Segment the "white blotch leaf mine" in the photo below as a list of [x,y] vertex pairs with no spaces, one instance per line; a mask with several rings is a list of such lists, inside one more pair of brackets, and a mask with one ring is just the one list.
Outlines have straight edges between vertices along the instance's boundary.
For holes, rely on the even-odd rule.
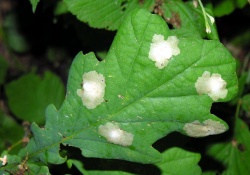
[[214,120],[209,119],[207,120],[206,120],[202,123],[201,123],[197,120],[193,122],[189,123],[186,123],[183,128],[183,129],[187,134],[188,136],[195,137],[203,137],[205,136],[219,134],[224,132],[228,129],[225,126],[218,121],[214,121]]
[[196,91],[201,95],[202,94],[206,94],[212,98],[214,100],[212,101],[217,101],[219,99],[224,99],[227,95],[228,91],[226,88],[227,83],[226,81],[222,79],[220,74],[214,73],[210,77],[210,72],[206,71],[205,71],[202,76],[198,78],[195,84]]
[[164,40],[164,36],[162,35],[154,34],[151,45],[150,44],[149,58],[153,61],[155,61],[155,66],[160,69],[162,69],[167,66],[169,59],[171,59],[171,57],[180,54],[180,50],[178,47],[179,40],[178,40],[176,36],[169,36],[167,40]]
[[101,74],[99,74],[95,71],[89,71],[91,72],[84,73],[83,76],[82,89],[77,89],[77,94],[80,98],[81,97],[83,104],[84,105],[89,109],[93,109],[104,101],[105,87],[106,87],[105,80],[104,76]]
[[98,130],[99,134],[106,138],[107,141],[111,143],[120,145],[124,146],[128,146],[132,145],[134,135],[130,133],[120,129],[117,123],[111,123],[109,122],[104,125],[100,125],[98,128]]

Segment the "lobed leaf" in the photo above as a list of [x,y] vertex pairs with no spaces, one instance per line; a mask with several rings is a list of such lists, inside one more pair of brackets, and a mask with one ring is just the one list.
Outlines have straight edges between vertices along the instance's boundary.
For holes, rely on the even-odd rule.
[[[73,61],[69,75],[66,99],[58,112],[52,104],[46,109],[46,124],[44,128],[40,128],[33,122],[32,129],[34,137],[25,149],[20,152],[21,157],[28,155],[31,160],[60,164],[66,160],[60,156],[60,144],[76,147],[81,149],[83,156],[105,158],[120,159],[144,163],[153,163],[160,162],[162,158],[161,154],[151,146],[154,142],[172,132],[177,131],[187,135],[186,124],[191,124],[196,130],[192,130],[192,133],[199,133],[202,129],[203,135],[218,134],[222,127],[224,132],[227,128],[226,123],[209,112],[214,100],[206,94],[198,94],[195,85],[197,81],[206,71],[221,76],[226,83],[227,94],[225,98],[219,99],[218,102],[228,101],[234,97],[237,91],[237,80],[235,70],[235,61],[227,49],[217,41],[204,40],[197,38],[184,38],[177,36],[179,40],[178,46],[180,53],[170,59],[168,65],[161,69],[155,66],[155,62],[148,58],[154,34],[163,35],[166,40],[171,33],[164,20],[157,15],[153,15],[145,10],[135,10],[122,24],[104,61],[99,62],[93,53],[85,54],[79,53]],[[83,74],[94,71],[105,77],[105,89],[104,102],[89,110],[84,104],[78,92],[84,85]],[[129,137],[129,144],[119,144],[119,142],[110,142],[102,132],[107,131],[112,137],[116,138],[117,133],[109,133],[109,129],[118,127],[117,131]]]

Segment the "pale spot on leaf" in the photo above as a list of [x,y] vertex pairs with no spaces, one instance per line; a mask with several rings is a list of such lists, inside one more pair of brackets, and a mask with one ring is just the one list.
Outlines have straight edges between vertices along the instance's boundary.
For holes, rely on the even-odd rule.
[[198,120],[194,120],[196,121],[190,123],[186,123],[183,128],[183,129],[187,134],[188,136],[195,137],[203,137],[205,136],[219,134],[224,132],[228,129],[225,126],[218,121],[214,121],[214,120],[209,119],[207,120],[206,120],[202,123],[201,124]]
[[176,36],[169,36],[167,40],[164,40],[164,36],[155,34],[153,37],[152,42],[150,46],[149,57],[152,61],[155,61],[155,66],[160,69],[162,69],[167,66],[168,63],[172,56],[176,56],[176,55],[180,54],[180,50],[178,47],[179,40],[178,40]]
[[215,73],[210,76],[210,72],[206,71],[205,71],[202,76],[198,78],[195,84],[196,91],[201,95],[202,94],[206,94],[212,98],[214,100],[212,101],[217,101],[218,99],[222,99],[226,97],[227,95],[228,90],[226,89],[226,85],[227,85],[226,81],[222,79],[220,74]]
[[117,123],[111,123],[109,122],[104,125],[100,125],[98,128],[98,130],[99,134],[106,138],[107,141],[111,143],[120,145],[124,146],[128,146],[132,145],[134,135],[130,133],[120,129]]
[[101,74],[99,74],[95,71],[89,71],[91,72],[84,73],[83,76],[82,89],[77,89],[77,95],[82,98],[83,105],[84,105],[89,109],[93,109],[104,101],[105,87],[106,87],[105,80],[104,76]]

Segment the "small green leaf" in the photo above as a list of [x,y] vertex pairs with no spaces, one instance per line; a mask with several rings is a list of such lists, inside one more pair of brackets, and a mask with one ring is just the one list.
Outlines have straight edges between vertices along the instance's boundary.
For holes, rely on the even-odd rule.
[[221,0],[217,2],[216,2],[213,11],[214,9],[214,15],[218,17],[219,17],[230,14],[231,13],[237,8],[243,8],[248,2],[248,0]]
[[[173,30],[173,32],[184,37],[194,37],[203,38],[207,37],[211,39],[218,39],[218,35],[217,30],[214,23],[213,25],[211,22],[212,21],[208,21],[210,25],[212,33],[208,34],[207,35],[206,30],[204,16],[200,7],[197,2],[195,6],[194,3],[189,1],[185,3],[181,1],[175,0],[168,0],[170,1],[165,1],[160,8],[163,14],[164,19],[176,29],[179,29],[177,30]],[[211,12],[210,8],[206,8],[206,12],[210,12],[208,13],[211,14]]]
[[17,14],[16,14],[13,12],[10,13],[9,12],[5,18],[3,25],[4,33],[4,38],[7,45],[11,50],[15,52],[22,53],[27,52],[30,47],[25,37],[20,30],[18,24],[18,19]]
[[32,9],[33,13],[35,13],[37,6],[40,1],[41,0],[30,0],[31,6],[32,4]]
[[69,12],[67,6],[64,1],[58,1],[55,8],[54,13],[54,15],[61,15]]
[[118,29],[118,28],[130,12],[138,8],[145,8],[151,11],[153,8],[154,0],[142,0],[144,1],[132,0],[129,1],[125,0],[106,0],[102,1],[98,0],[77,0],[73,1],[69,0],[64,0],[64,1],[68,7],[68,10],[75,15],[76,15],[79,20],[88,23],[91,27],[98,28],[105,28],[109,30],[114,30]]
[[[243,48],[247,47],[249,45],[250,37],[250,32],[247,28],[245,31],[239,31],[241,32],[237,33],[236,37],[235,35],[234,38],[231,39],[231,41],[229,41],[234,47],[239,48],[237,47]],[[245,56],[248,57],[249,60],[249,56]]]
[[28,158],[27,154],[23,159],[19,156],[17,155],[10,155],[6,153],[8,152],[5,152],[1,155],[3,156],[7,156],[7,164],[4,166],[3,167],[0,163],[0,174],[8,175],[11,174],[16,174],[14,175],[21,174],[25,174],[44,175],[42,174],[50,175],[48,167],[39,162],[36,162],[28,163]]
[[111,171],[99,170],[88,170],[88,171],[84,169],[84,167],[83,163],[77,160],[69,159],[68,161],[67,159],[67,164],[69,168],[71,168],[73,164],[83,175],[133,175],[133,174],[125,172],[120,171],[116,171],[112,170],[114,171],[109,170]]
[[50,72],[46,72],[43,79],[33,73],[28,74],[23,76],[17,80],[10,83],[5,86],[6,94],[8,99],[8,103],[12,112],[19,118],[23,120],[33,121],[39,124],[44,123],[45,117],[44,112],[47,106],[52,103],[59,108],[64,98],[64,86],[59,77],[54,74]]
[[243,96],[242,101],[242,107],[246,112],[250,112],[250,94],[247,94]]
[[5,156],[6,156],[7,160],[7,164],[6,165],[2,165],[2,163],[0,163],[0,174],[17,174],[18,170],[19,172],[18,165],[22,163],[22,158],[20,156],[16,155],[8,155],[7,151],[5,151],[1,154],[1,158]]
[[249,163],[250,159],[250,134],[248,126],[240,119],[237,118],[236,121],[234,128],[234,134],[232,139],[228,142],[218,143],[211,146],[208,150],[208,154],[218,161],[222,162],[225,167],[225,172],[224,170],[223,175],[245,175],[249,173],[250,171]]
[[11,117],[6,115],[0,110],[0,129],[0,139],[1,137],[0,144],[0,152],[1,152],[19,141],[21,141],[24,135],[24,129],[14,121]]
[[72,159],[68,159],[66,163],[67,163],[68,168],[70,168],[71,170],[73,164],[78,170],[79,171],[83,174],[85,175],[89,175],[88,174],[87,170],[85,170],[82,162],[77,160]]
[[182,149],[180,148],[175,147],[171,148],[162,153],[163,158],[161,162],[155,165],[162,171],[162,175],[184,175],[182,174],[189,175],[197,175],[201,174],[201,169],[198,164],[199,161],[201,157],[200,154],[196,153],[189,152]]
[[26,171],[30,174],[43,175],[47,175],[51,174],[49,172],[49,170],[47,166],[43,166],[34,164],[27,164],[28,170]]

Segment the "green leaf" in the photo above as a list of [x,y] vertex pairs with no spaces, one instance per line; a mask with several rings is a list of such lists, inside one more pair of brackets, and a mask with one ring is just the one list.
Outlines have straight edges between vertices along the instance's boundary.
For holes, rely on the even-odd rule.
[[240,119],[238,118],[237,117],[235,125],[233,138],[230,141],[226,142],[218,143],[211,146],[208,150],[208,154],[217,160],[221,162],[222,162],[226,169],[223,173],[223,175],[245,175],[249,173],[250,171],[249,163],[250,155],[250,144],[249,142],[250,138],[250,134],[248,126]]
[[47,166],[41,166],[34,164],[30,164],[26,165],[28,166],[28,172],[31,174],[42,174],[40,175],[44,174],[49,175],[49,173],[50,175],[49,170]]
[[248,46],[249,45],[250,37],[250,31],[248,30],[244,30],[246,31],[241,31],[235,36],[231,39],[230,44],[231,42],[234,47],[239,47],[243,48]]
[[[42,129],[33,123],[31,128],[34,136],[25,149],[20,152],[20,156],[24,157],[28,154],[30,160],[34,159],[38,161],[60,164],[66,160],[61,157],[59,152],[60,144],[76,147],[82,151],[83,156],[126,160],[144,163],[155,163],[161,161],[161,154],[151,146],[159,139],[174,131],[196,137],[224,132],[227,128],[227,124],[223,121],[210,113],[211,104],[215,101],[207,94],[198,94],[196,87],[197,81],[208,72],[219,74],[226,83],[227,95],[217,102],[228,101],[234,97],[237,91],[237,79],[235,71],[235,61],[228,50],[220,42],[191,38],[187,39],[178,37],[180,53],[170,59],[168,65],[159,69],[149,57],[150,48],[152,44],[152,39],[160,34],[166,39],[169,37],[170,32],[164,20],[157,15],[153,15],[145,10],[136,10],[123,22],[104,61],[99,62],[93,53],[85,54],[79,53],[73,61],[69,75],[66,99],[58,112],[52,104],[46,109],[46,125]],[[102,102],[102,89],[96,94],[101,100],[93,106],[92,99],[79,97],[84,93],[88,93],[88,83],[83,81],[83,76],[85,81],[92,77],[89,81],[93,81],[101,87],[106,83],[104,98]],[[84,85],[85,91],[80,91]]]
[[54,15],[61,15],[69,12],[67,6],[64,1],[58,1],[54,10]]
[[5,88],[9,106],[11,110],[19,119],[37,122],[39,124],[44,124],[45,116],[44,112],[47,106],[52,103],[59,108],[63,101],[64,97],[64,86],[59,77],[54,74],[50,72],[45,72],[44,78],[42,79],[34,73],[30,73],[19,78],[19,79],[12,82],[6,85]]
[[[7,151],[6,151],[2,153],[1,157],[7,156],[7,163],[6,165],[2,165],[2,162],[0,165],[0,174],[7,174],[9,175],[11,173],[14,174],[18,172],[18,167],[17,165],[22,162],[21,157],[16,155],[9,155],[8,156]],[[9,173],[7,173],[8,171]]]
[[24,135],[24,131],[22,127],[15,122],[11,117],[3,113],[4,112],[0,110],[0,129],[0,139],[1,137],[0,144],[0,152],[1,152],[19,141],[21,141]]
[[84,169],[83,164],[81,161],[76,160],[72,159],[68,159],[67,162],[68,169],[69,167],[71,170],[73,164],[82,174],[87,175],[88,175],[88,174],[87,170]]
[[2,155],[2,156],[6,155],[7,157],[7,163],[5,166],[1,166],[1,163],[0,166],[0,174],[21,174],[28,174],[37,175],[37,174],[41,175],[43,174],[50,175],[48,167],[38,162],[37,164],[32,163],[28,163],[28,156],[24,157],[23,160],[20,156],[14,155],[8,155],[5,151]]
[[205,171],[207,172],[202,172],[202,175],[217,175],[217,173],[213,171]]
[[242,101],[242,108],[247,112],[249,112],[250,110],[250,94],[247,94],[243,96]]
[[189,152],[182,149],[180,148],[174,147],[172,148],[171,148],[162,153],[163,159],[160,163],[157,164],[157,167],[162,171],[162,175],[184,175],[182,174],[189,175],[197,175],[201,174],[201,169],[198,165],[198,163],[200,159],[200,154],[196,153]]
[[35,13],[37,6],[40,1],[41,0],[30,0],[31,6],[32,4],[32,9],[33,13]]
[[[201,169],[198,165],[198,163],[200,159],[200,154],[196,153],[189,152],[182,149],[180,148],[174,147],[167,150],[162,153],[163,158],[161,162],[157,164],[155,166],[161,170],[161,175],[170,175],[168,174],[175,175],[184,175],[182,174],[189,175],[197,175],[201,174]],[[85,170],[82,162],[75,160],[71,159],[67,161],[68,167],[71,168],[73,164],[82,174],[87,175],[100,175],[104,174],[117,175],[133,175],[130,173],[119,171],[111,171]]]
[[117,171],[90,171],[89,170],[88,175],[134,175],[132,174],[127,172]]
[[74,0],[76,1],[68,0],[64,0],[64,1],[68,7],[68,10],[72,13],[77,16],[77,17],[80,21],[88,23],[91,27],[98,28],[105,28],[109,30],[116,30],[121,24],[130,12],[138,8],[145,8],[149,10],[153,10],[154,2],[154,0],[142,0],[144,1],[133,0],[127,1],[129,0],[107,0],[103,1],[97,0]]
[[214,15],[218,17],[219,17],[230,14],[231,13],[237,8],[243,8],[248,2],[248,0],[221,0],[217,2],[216,2],[213,11],[214,9]]
[[4,33],[4,38],[6,43],[11,50],[15,52],[22,53],[26,52],[28,51],[30,47],[26,39],[20,30],[20,28],[18,25],[18,19],[17,14],[16,14],[13,12],[10,13],[9,12],[5,18],[3,25]]
[[7,63],[3,57],[3,56],[0,55],[0,85],[4,82],[6,73],[8,68],[8,64]]
[[194,7],[193,3],[191,2],[183,3],[182,1],[174,0],[170,0],[164,2],[161,7],[163,14],[164,19],[169,23],[175,28],[179,29],[178,32],[183,34],[183,36],[188,37],[193,37],[204,38],[206,35],[204,18],[200,7]]
[[111,171],[99,170],[100,171],[96,170],[88,170],[88,171],[84,169],[83,163],[77,160],[69,159],[68,161],[67,159],[67,164],[69,168],[71,168],[73,164],[82,174],[87,175],[133,175],[130,173],[119,171],[113,171],[115,170]]
[[[181,35],[184,37],[194,37],[203,38],[207,37],[213,39],[218,39],[218,35],[217,30],[215,26],[215,24],[211,24],[209,20],[212,32],[210,35],[205,32],[206,30],[204,17],[201,9],[199,5],[195,6],[194,7],[194,3],[189,1],[185,3],[181,1],[177,0],[168,0],[170,1],[165,1],[160,7],[161,10],[163,14],[164,19],[176,29],[179,29],[177,30],[173,30],[174,33]],[[210,8],[206,8],[206,11],[210,13],[211,15],[211,11]]]

